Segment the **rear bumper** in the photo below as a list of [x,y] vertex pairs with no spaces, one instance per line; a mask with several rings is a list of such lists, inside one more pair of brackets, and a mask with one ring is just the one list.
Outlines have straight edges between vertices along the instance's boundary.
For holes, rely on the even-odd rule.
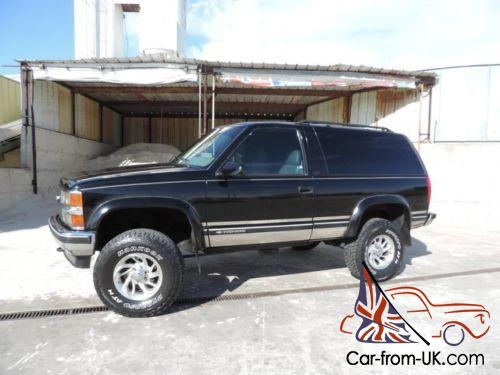
[[432,223],[436,217],[437,215],[434,213],[428,213],[427,216],[426,220],[424,224],[424,225],[428,225]]
[[418,211],[416,212],[412,212],[412,228],[416,228],[424,226],[431,224],[436,217],[437,215],[434,213],[429,213],[425,211]]
[[66,228],[62,223],[58,215],[50,217],[49,222],[49,227],[53,236],[59,244],[67,259],[76,267],[86,267],[90,260],[90,257],[94,254],[95,237],[95,233],[91,231],[74,231]]

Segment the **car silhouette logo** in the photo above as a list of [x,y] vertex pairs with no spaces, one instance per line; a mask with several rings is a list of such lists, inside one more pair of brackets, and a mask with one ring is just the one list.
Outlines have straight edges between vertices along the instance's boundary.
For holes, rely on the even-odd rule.
[[361,318],[361,323],[356,332],[356,339],[361,342],[374,343],[414,343],[417,337],[428,345],[428,340],[410,324],[408,320],[419,322],[419,330],[424,326],[432,338],[437,339],[442,338],[448,345],[458,346],[468,337],[475,339],[479,339],[487,334],[490,328],[490,313],[482,304],[468,303],[438,303],[431,301],[424,291],[416,287],[408,286],[395,287],[383,291],[371,274],[365,264],[360,282],[360,290],[354,309],[354,314],[348,314],[340,322],[340,332],[344,334],[353,334],[355,317]]

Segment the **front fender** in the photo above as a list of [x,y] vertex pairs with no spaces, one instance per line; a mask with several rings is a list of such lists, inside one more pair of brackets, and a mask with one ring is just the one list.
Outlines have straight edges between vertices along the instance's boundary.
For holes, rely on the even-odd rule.
[[188,219],[192,229],[195,241],[196,249],[205,249],[203,233],[203,227],[201,219],[197,211],[192,205],[185,201],[174,197],[127,197],[125,198],[119,198],[107,201],[101,204],[92,210],[87,221],[87,226],[89,230],[96,231],[104,218],[108,215],[118,210],[138,208],[165,208],[176,209],[184,213]]
[[399,195],[384,194],[367,197],[360,200],[355,207],[352,214],[349,226],[344,237],[351,238],[356,237],[356,236],[360,229],[360,227],[363,217],[368,210],[376,206],[391,205],[400,205],[403,209],[404,217],[404,221],[401,225],[402,233],[404,242],[407,246],[411,244],[410,227],[411,219],[410,206],[407,200],[403,197]]

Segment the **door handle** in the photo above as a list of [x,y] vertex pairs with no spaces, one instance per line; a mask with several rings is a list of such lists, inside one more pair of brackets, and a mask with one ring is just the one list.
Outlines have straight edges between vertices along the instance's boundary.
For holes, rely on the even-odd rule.
[[307,195],[308,194],[313,194],[314,190],[313,187],[309,187],[299,186],[298,191],[301,194]]

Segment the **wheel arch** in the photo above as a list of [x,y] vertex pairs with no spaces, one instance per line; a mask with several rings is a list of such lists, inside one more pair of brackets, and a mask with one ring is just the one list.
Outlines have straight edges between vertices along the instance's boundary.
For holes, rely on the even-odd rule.
[[168,212],[176,211],[182,214],[189,224],[192,238],[196,249],[204,249],[205,245],[203,235],[203,227],[201,219],[196,209],[189,203],[180,199],[171,197],[128,197],[124,198],[119,198],[107,201],[101,204],[92,210],[87,221],[88,229],[96,232],[96,249],[99,249],[99,237],[104,223],[113,216],[119,213],[123,213],[142,210],[144,213],[149,210],[164,211],[171,210]]
[[346,231],[345,237],[349,238],[353,238],[357,236],[365,222],[372,218],[378,217],[390,220],[400,228],[403,239],[403,243],[408,246],[411,245],[411,237],[410,233],[411,221],[410,206],[407,200],[403,197],[399,195],[384,194],[371,196],[360,200],[354,208],[349,225]]

